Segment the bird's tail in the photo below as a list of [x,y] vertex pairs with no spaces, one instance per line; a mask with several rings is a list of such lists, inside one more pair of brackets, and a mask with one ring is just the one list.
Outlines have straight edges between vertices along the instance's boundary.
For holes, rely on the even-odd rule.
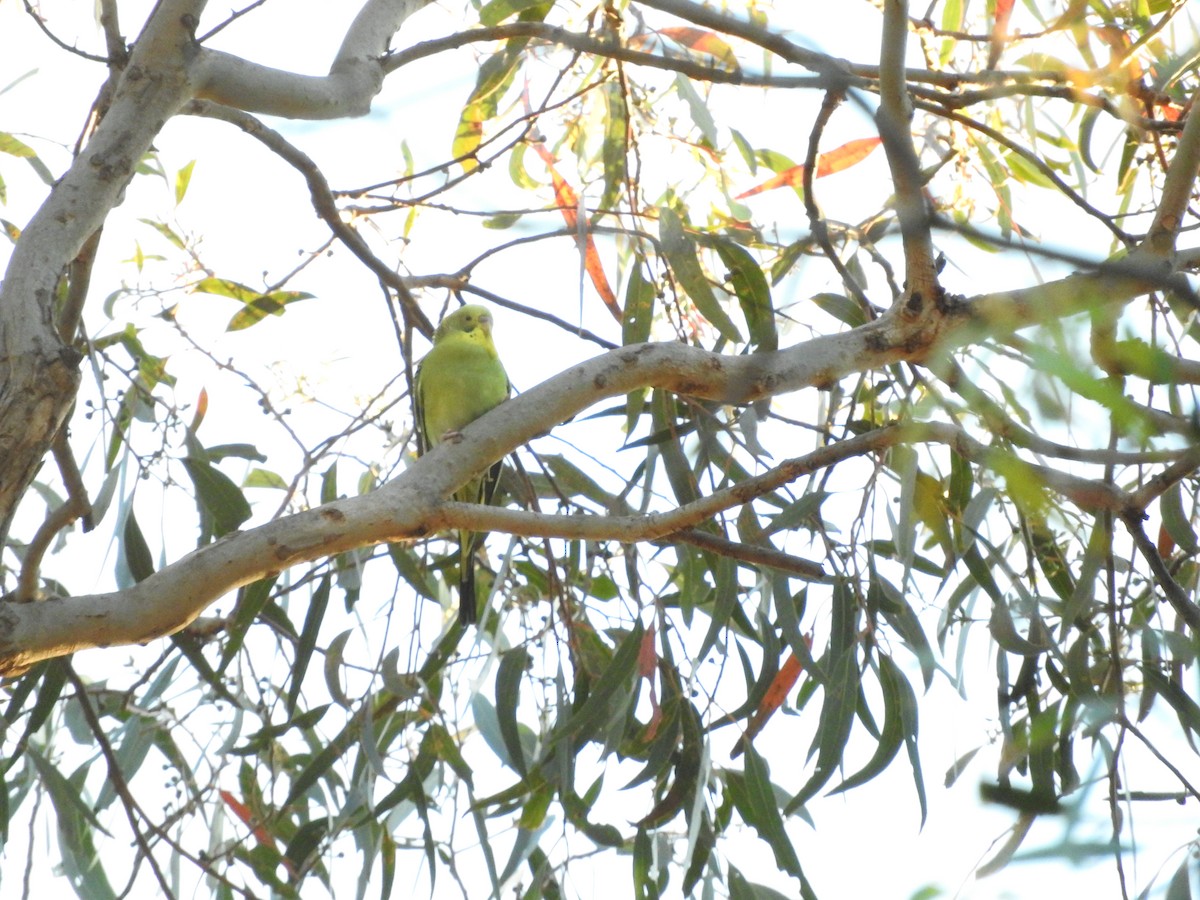
[[478,620],[478,611],[476,594],[474,553],[476,546],[477,534],[465,531],[460,533],[460,590],[458,619],[463,626],[476,624]]

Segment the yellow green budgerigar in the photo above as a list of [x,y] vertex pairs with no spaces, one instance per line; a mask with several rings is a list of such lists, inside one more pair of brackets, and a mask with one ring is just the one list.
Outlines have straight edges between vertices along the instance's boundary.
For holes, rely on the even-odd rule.
[[[487,308],[477,305],[467,305],[446,316],[435,331],[432,348],[418,366],[414,385],[419,452],[423,453],[442,442],[457,439],[461,429],[509,397],[509,381],[492,340],[492,317]],[[460,535],[460,581],[459,620],[466,625],[477,622],[474,557],[479,535],[463,530]],[[476,477],[454,493],[453,499],[463,502],[486,503],[490,501],[502,465],[498,461],[489,471]]]

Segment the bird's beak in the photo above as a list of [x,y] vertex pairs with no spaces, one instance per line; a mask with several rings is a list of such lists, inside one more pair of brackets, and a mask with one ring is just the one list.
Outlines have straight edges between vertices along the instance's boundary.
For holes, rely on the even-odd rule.
[[484,313],[479,316],[478,321],[481,327],[482,327],[490,332],[491,327],[493,323],[493,319],[489,313]]

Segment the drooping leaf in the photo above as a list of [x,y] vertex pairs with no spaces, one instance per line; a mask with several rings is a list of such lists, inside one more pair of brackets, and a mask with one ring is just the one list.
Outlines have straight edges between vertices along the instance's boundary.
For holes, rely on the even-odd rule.
[[622,311],[609,283],[594,239],[585,217],[581,216],[582,202],[576,191],[558,171],[553,157],[541,142],[532,145],[546,165],[554,186],[556,204],[567,226],[575,237],[579,247],[583,266],[594,288],[612,315],[619,323],[622,319]]
[[291,682],[287,697],[287,708],[289,716],[294,715],[303,686],[304,677],[316,646],[319,630],[325,615],[331,590],[331,580],[329,575],[325,575],[312,592],[309,605],[296,649],[296,654],[292,667]]
[[714,246],[729,271],[727,277],[734,294],[738,299],[750,333],[750,341],[758,350],[770,352],[778,349],[778,335],[770,288],[762,269],[752,255],[739,245],[727,240],[718,240]]
[[728,340],[741,344],[742,336],[715,296],[712,286],[700,263],[695,243],[686,233],[682,221],[676,212],[668,207],[659,209],[659,233],[662,249],[672,273],[702,315]]

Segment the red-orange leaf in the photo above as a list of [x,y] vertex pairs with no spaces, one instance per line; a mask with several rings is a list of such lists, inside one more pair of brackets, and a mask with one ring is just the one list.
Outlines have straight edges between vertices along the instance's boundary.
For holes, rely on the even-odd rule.
[[1014,7],[1015,0],[996,0],[994,20],[989,51],[989,56],[987,68],[991,69],[995,67],[1004,48],[1009,38],[1008,24]]
[[650,678],[657,669],[658,657],[655,645],[656,628],[652,624],[644,634],[640,647],[637,667],[639,676],[645,678]]
[[713,32],[685,26],[662,28],[659,32],[677,43],[692,50],[712,56],[726,66],[735,69],[739,67],[731,46]]
[[849,141],[835,149],[819,156],[815,177],[819,178],[842,171],[856,164],[864,159],[880,144],[882,139],[878,136]]
[[[866,158],[881,142],[881,138],[877,136],[853,140],[819,156],[814,178],[819,178],[845,170]],[[801,164],[785,169],[766,181],[738,195],[735,199],[741,199],[781,187],[795,187],[803,184],[805,166]]]
[[656,685],[653,676],[658,667],[658,656],[655,644],[656,627],[652,625],[646,630],[640,645],[637,666],[639,677],[645,678],[649,683],[649,697],[651,705],[651,718],[647,726],[645,738],[649,742],[655,737],[662,720],[662,711],[657,695]]
[[802,672],[802,663],[792,652],[788,656],[764,694],[756,710],[749,720],[746,731],[732,755],[740,755],[743,745],[749,743],[762,729],[767,721],[782,704],[797,682]]
[[259,842],[264,845],[274,847],[275,841],[271,834],[260,824],[256,820],[250,809],[227,790],[220,790],[219,793],[226,804],[251,831]]
[[[578,236],[580,225],[578,215],[580,203],[578,193],[557,171],[553,155],[540,143],[533,143],[533,147],[545,164],[550,174],[554,188],[556,203],[568,228]],[[585,230],[581,249],[585,268],[594,287],[616,320],[622,321],[621,308],[608,282],[594,241],[590,232]]]
[[714,32],[687,26],[672,26],[632,37],[628,42],[629,46],[635,48],[652,48],[664,36],[675,43],[690,50],[709,56],[726,68],[737,71],[740,67],[731,46]]
[[193,434],[197,431],[207,412],[208,406],[208,396],[205,388],[201,388],[196,404],[194,417],[189,429]]

